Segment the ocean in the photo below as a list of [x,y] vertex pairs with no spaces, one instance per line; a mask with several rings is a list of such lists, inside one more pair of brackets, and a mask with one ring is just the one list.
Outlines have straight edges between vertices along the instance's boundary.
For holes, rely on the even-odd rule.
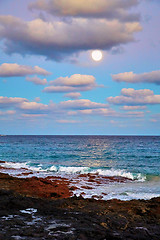
[[160,136],[0,136],[0,172],[7,173],[13,176],[24,178],[33,176],[40,177],[55,176],[64,177],[70,180],[71,186],[77,186],[73,193],[78,196],[81,195],[85,198],[94,198],[107,200],[115,198],[123,200],[140,199],[149,199],[160,196]]

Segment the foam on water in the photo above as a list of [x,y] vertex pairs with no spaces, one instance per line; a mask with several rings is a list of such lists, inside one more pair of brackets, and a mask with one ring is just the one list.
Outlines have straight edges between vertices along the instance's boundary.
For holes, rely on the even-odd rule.
[[88,167],[74,167],[70,166],[72,167],[60,166],[58,170],[58,172],[63,172],[67,174],[80,174],[89,173],[90,172],[90,168]]
[[[31,166],[30,162],[24,163],[20,163],[6,162],[4,163],[0,163],[0,167],[1,166],[5,168],[0,170],[2,172],[8,173],[13,176],[25,178],[34,176],[41,177],[54,176],[65,177],[71,180],[70,187],[75,186],[78,188],[72,192],[78,196],[82,194],[84,198],[91,198],[94,196],[95,199],[99,199],[108,200],[115,198],[122,200],[141,199],[148,199],[160,196],[160,188],[158,191],[160,180],[160,178],[158,182],[158,177],[152,178],[148,178],[153,181],[148,181],[145,175],[138,173],[132,173],[127,171],[123,169],[109,169],[101,168],[95,169],[88,167],[62,166],[58,166],[52,165],[45,169],[42,164],[35,166]],[[107,180],[103,182],[103,177],[119,177],[126,178],[125,182],[118,182]],[[89,177],[88,173],[96,177],[91,181],[89,181]],[[23,175],[23,173],[28,173],[28,175]],[[28,211],[25,213],[29,213]]]
[[3,162],[5,163],[0,163],[0,166],[6,168],[11,168],[15,169],[26,168],[27,169],[28,168],[28,164],[26,163],[22,163],[16,162],[18,163],[12,162]]
[[138,173],[132,173],[122,169],[116,169],[110,168],[112,169],[107,169],[101,168],[103,169],[98,168],[98,169],[88,167],[84,167],[76,166],[78,167],[72,166],[58,166],[52,165],[52,166],[45,169],[44,169],[42,164],[40,164],[37,166],[32,166],[31,167],[30,162],[24,163],[4,162],[6,163],[0,163],[0,166],[5,168],[7,169],[11,169],[13,174],[14,173],[20,171],[20,173],[24,171],[24,170],[33,172],[33,174],[36,174],[36,172],[41,172],[41,177],[44,172],[44,177],[46,177],[47,173],[49,176],[55,173],[60,174],[65,174],[69,175],[74,174],[89,174],[87,173],[102,175],[100,176],[119,177],[123,177],[128,179],[140,181],[142,182],[146,180],[146,176],[142,174]]

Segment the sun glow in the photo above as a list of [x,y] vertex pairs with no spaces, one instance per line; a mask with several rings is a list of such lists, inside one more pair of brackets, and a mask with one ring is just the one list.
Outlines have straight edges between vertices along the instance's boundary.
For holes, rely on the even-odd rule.
[[93,50],[95,51],[92,51],[91,55],[93,60],[99,62],[97,61],[101,61],[103,57],[102,51],[98,50]]

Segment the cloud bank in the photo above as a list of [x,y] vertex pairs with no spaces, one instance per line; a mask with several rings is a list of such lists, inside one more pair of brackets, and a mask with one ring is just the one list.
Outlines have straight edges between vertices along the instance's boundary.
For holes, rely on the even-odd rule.
[[[88,119],[88,116],[97,116],[113,118],[131,118],[144,117],[144,112],[132,111],[125,113],[117,112],[109,107],[109,105],[104,103],[99,103],[91,101],[88,99],[80,99],[64,101],[57,103],[50,102],[49,104],[38,103],[34,101],[30,101],[24,98],[10,98],[0,96],[0,116],[14,115],[22,119],[26,118],[27,119],[33,119],[31,120],[42,118],[40,119],[47,118],[56,119],[60,123],[64,123],[60,121],[65,119],[66,123],[74,121],[78,122],[77,121],[77,117],[82,117],[86,116]],[[67,119],[71,117],[76,119]],[[127,110],[132,110],[131,108]]]
[[4,44],[4,51],[9,54],[16,53],[23,55],[30,54],[41,55],[53,60],[60,61],[69,56],[81,51],[85,51],[93,49],[99,49],[108,50],[114,47],[134,41],[133,35],[137,32],[142,30],[142,29],[138,21],[130,22],[123,23],[118,21],[117,19],[109,21],[104,19],[74,19],[70,22],[64,22],[56,20],[52,22],[46,22],[41,19],[37,19],[30,21],[25,21],[21,19],[17,18],[13,16],[0,16],[0,40],[3,40]]
[[131,13],[133,14],[126,12],[132,7],[138,5],[138,1],[136,0],[103,0],[87,0],[89,1],[83,0],[50,0],[39,0],[29,5],[29,9],[34,9],[46,11],[46,12],[55,16],[67,17],[69,16],[73,17],[92,18],[96,18],[119,19],[122,21],[132,21],[139,20],[139,16],[140,15]]

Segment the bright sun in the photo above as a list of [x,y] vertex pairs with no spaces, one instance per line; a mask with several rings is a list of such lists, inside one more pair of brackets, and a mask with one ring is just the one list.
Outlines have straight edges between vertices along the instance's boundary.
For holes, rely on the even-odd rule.
[[94,50],[93,52],[92,50],[91,56],[92,54],[92,59],[95,61],[101,61],[103,57],[102,51],[98,50]]

